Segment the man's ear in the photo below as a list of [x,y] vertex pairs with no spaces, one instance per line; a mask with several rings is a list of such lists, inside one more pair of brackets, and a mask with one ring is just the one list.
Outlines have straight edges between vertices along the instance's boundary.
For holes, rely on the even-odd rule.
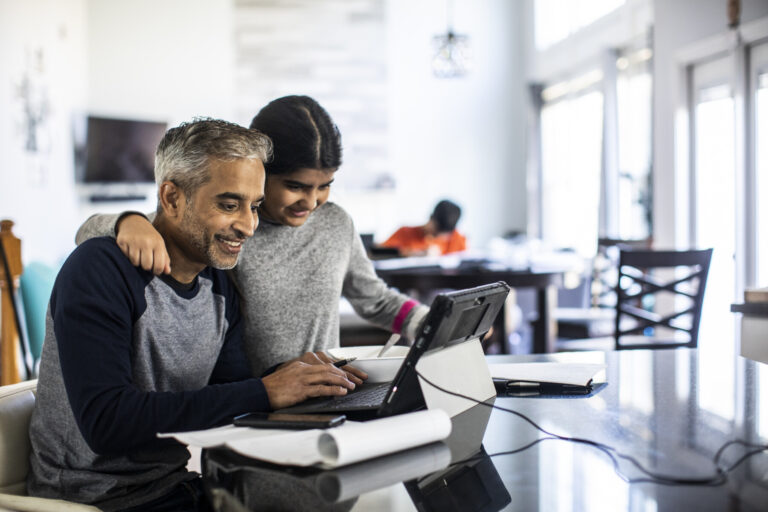
[[170,218],[175,218],[180,217],[183,212],[183,209],[186,203],[186,198],[182,190],[177,185],[170,181],[164,181],[160,186],[158,195],[160,204],[164,214]]

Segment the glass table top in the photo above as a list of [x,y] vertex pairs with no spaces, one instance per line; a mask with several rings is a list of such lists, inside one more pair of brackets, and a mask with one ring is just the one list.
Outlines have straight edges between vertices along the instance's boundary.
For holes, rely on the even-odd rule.
[[[489,362],[604,362],[607,368],[596,377],[594,392],[585,396],[556,396],[498,397],[489,405],[478,405],[453,418],[453,430],[447,441],[329,471],[278,467],[246,459],[226,450],[210,450],[204,455],[204,475],[218,510],[489,511],[620,511],[708,510],[751,511],[768,510],[768,452],[760,452],[742,460],[755,446],[768,444],[768,370],[765,365],[738,357],[735,372],[703,372],[696,349],[646,351],[592,352],[521,356],[488,356]],[[724,383],[725,389],[735,390],[732,399],[701,397],[701,381],[706,378],[709,390],[724,374],[734,381]],[[530,423],[535,423],[550,434],[541,432]],[[714,457],[722,447],[717,467]],[[734,439],[746,443],[725,445]],[[559,439],[555,436],[574,438],[578,441]],[[734,466],[725,476],[720,471]]]

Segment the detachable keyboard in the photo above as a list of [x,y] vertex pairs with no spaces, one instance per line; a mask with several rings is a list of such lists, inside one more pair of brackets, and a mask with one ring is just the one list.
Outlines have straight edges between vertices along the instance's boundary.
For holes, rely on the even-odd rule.
[[326,412],[364,410],[376,410],[383,402],[386,396],[391,383],[385,382],[361,386],[361,388],[354,390],[343,396],[314,398],[280,411],[288,413]]

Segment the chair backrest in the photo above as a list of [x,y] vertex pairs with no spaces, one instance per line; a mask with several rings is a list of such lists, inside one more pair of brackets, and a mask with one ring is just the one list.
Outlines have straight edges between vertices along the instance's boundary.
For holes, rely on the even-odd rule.
[[0,252],[0,385],[14,384],[23,380],[26,376],[23,367],[18,363],[22,360],[21,347],[21,333],[23,317],[18,304],[16,291],[19,277],[23,270],[21,254],[21,241],[12,233],[13,222],[9,220],[0,220],[0,244],[3,248]]
[[615,308],[616,302],[615,290],[617,282],[616,272],[620,250],[650,250],[652,245],[651,237],[642,239],[625,239],[599,238],[597,253],[593,261],[590,289],[590,303],[591,307],[608,308]]
[[33,380],[0,387],[0,493],[26,495],[26,479],[29,468],[30,443],[29,436],[29,425],[34,406],[37,381]]
[[[616,292],[615,349],[696,347],[704,295],[713,249],[679,251],[657,250],[632,250],[620,251]],[[660,331],[668,331],[675,334],[671,340],[660,340]],[[648,342],[640,341],[634,336],[631,342],[626,341],[630,335],[646,336]],[[684,339],[678,338],[681,333]]]

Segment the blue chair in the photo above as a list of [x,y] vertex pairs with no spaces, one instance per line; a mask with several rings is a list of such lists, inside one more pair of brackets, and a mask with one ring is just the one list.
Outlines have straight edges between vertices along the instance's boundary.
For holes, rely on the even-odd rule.
[[20,280],[20,287],[30,350],[35,367],[40,358],[45,334],[46,314],[53,286],[57,273],[56,269],[40,262],[32,262],[24,267]]

